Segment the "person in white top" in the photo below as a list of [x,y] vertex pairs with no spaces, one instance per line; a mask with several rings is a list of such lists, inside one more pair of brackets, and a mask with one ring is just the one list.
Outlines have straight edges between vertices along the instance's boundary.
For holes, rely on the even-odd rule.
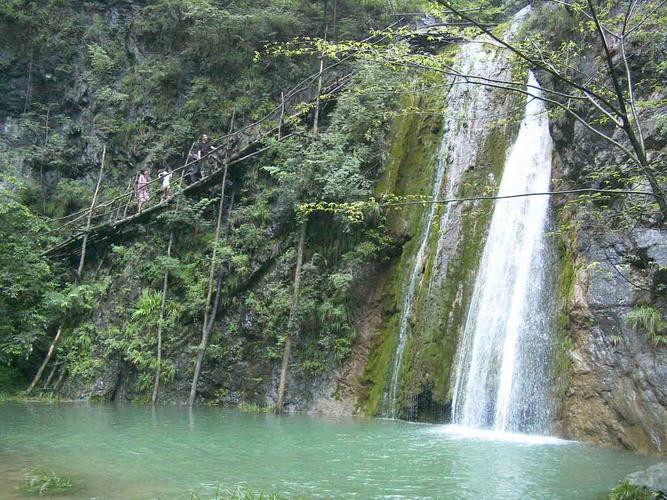
[[170,183],[172,175],[172,172],[168,170],[162,171],[158,174],[161,179],[161,184],[162,192],[161,201],[165,201],[170,195]]

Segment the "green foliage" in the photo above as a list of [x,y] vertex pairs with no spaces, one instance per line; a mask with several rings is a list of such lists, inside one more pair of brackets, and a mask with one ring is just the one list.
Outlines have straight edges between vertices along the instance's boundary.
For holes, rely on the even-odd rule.
[[236,407],[239,411],[247,413],[255,413],[259,414],[264,413],[272,413],[275,411],[275,407],[270,405],[268,406],[260,406],[255,403],[248,403],[242,402]]
[[657,346],[662,345],[667,345],[667,337],[665,333],[667,330],[667,322],[663,317],[662,313],[652,306],[648,305],[642,305],[629,312],[626,316],[626,320],[631,327],[646,334],[651,341]]
[[25,494],[37,496],[52,495],[66,495],[71,493],[74,487],[74,482],[70,478],[56,474],[54,471],[47,471],[39,469],[34,469],[24,473],[24,482],[21,489]]
[[190,498],[193,500],[283,500],[289,498],[300,498],[291,495],[287,497],[277,493],[256,492],[244,486],[240,486],[224,489],[219,485],[217,489],[213,494],[206,494],[202,495],[194,493],[191,493]]
[[0,364],[11,363],[20,358],[24,359],[31,353],[33,344],[50,324],[51,316],[54,310],[53,296],[55,279],[47,261],[40,254],[40,242],[44,241],[45,226],[20,200],[15,192],[6,187],[0,186],[0,316],[4,319],[0,323]]
[[625,482],[614,488],[608,496],[609,500],[650,500],[661,497],[658,493],[652,492],[644,488]]

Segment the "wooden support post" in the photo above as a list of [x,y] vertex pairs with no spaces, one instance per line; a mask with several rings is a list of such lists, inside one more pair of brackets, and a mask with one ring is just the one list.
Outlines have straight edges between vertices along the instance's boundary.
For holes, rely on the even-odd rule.
[[52,390],[54,393],[58,391],[65,377],[67,370],[67,366],[63,365],[58,378],[55,383]]
[[[227,164],[225,163],[219,206],[214,242],[209,278],[208,289],[205,307],[204,318],[201,342],[198,348],[196,364],[188,403],[191,408],[194,404],[196,396],[197,385],[205,352],[207,346],[210,329],[208,328],[209,310],[211,303],[213,282],[216,266],[217,248],[219,240],[222,216],[224,204],[224,199],[227,171]],[[219,291],[216,295],[216,309]],[[215,314],[215,310],[211,315],[214,320]],[[221,281],[222,269],[221,270],[219,281]],[[217,288],[219,290],[221,283]]]
[[45,391],[48,387],[56,371],[58,364],[59,363],[55,363],[52,367],[50,372],[47,378],[42,387],[42,391]]
[[234,131],[235,127],[235,117],[236,111],[234,107],[232,111],[232,116],[230,122],[229,132],[230,134]]
[[106,145],[104,145],[103,150],[101,164],[98,179],[89,210],[87,219],[85,232],[82,244],[81,256],[77,273],[77,279],[80,279],[84,265],[88,236],[90,229],[93,213],[102,179],[105,161]]
[[[122,200],[123,199],[119,200],[119,204],[118,208],[114,217],[114,222],[118,221],[120,216],[121,210],[123,206],[122,204]],[[125,192],[128,197],[131,197],[131,195],[133,180],[131,179],[128,181],[128,185]]]
[[132,188],[130,192],[128,192],[127,197],[127,201],[125,207],[123,211],[123,215],[122,219],[123,219],[127,218],[127,214],[129,209],[129,206],[133,199],[137,191],[136,186],[137,186],[138,178],[138,174],[135,173],[135,175],[131,182],[132,182]]
[[287,327],[287,336],[284,347],[276,405],[276,413],[280,414],[283,410],[284,396],[286,390],[287,376],[291,347],[297,335],[297,317],[300,289],[301,271],[303,260],[307,222],[303,221],[301,225],[297,254],[297,259],[293,287],[293,295]]
[[[319,70],[317,92],[315,112],[314,120],[313,125],[313,131],[316,135],[318,132],[319,121],[320,103],[320,99],[322,88],[322,76],[324,69],[324,50],[320,57],[320,66]],[[326,44],[328,25],[325,29],[325,33],[324,40]]]
[[282,128],[284,119],[285,107],[285,103],[284,92],[281,92],[281,108],[279,124],[278,129],[278,139],[280,140],[282,136]]
[[316,135],[318,132],[319,119],[320,103],[320,97],[322,86],[322,75],[324,67],[324,59],[322,55],[320,58],[320,67],[318,81],[317,94],[315,108],[315,112],[313,126],[313,131]]
[[[152,398],[152,405],[155,406],[158,398],[161,359],[162,349],[162,327],[164,319],[164,315],[166,306],[166,299],[168,287],[169,270],[165,269],[163,280],[163,284],[160,311],[160,315],[157,334],[157,360],[154,383]],[[167,257],[170,259],[174,236],[173,229],[170,233],[167,251]],[[178,202],[177,204],[176,211],[178,210]]]
[[[74,280],[75,285],[78,283],[81,277],[85,261],[86,249],[88,233],[91,224],[92,216],[103,174],[104,168],[106,144],[103,149],[101,165],[96,186],[90,208],[88,214],[86,230],[82,244],[82,248],[77,273]],[[31,393],[41,378],[45,369],[49,362],[62,335],[65,323],[65,319],[63,319],[50,346],[46,356],[26,392],[27,396]]]
[[[169,271],[167,268],[164,273],[161,304],[160,309],[160,316],[157,334],[157,360],[152,399],[152,405],[155,406],[157,402],[159,389],[159,381],[161,365],[162,349],[162,327],[166,305],[166,301],[168,286]],[[173,229],[170,232],[167,251],[167,257],[170,258],[174,239],[174,234]],[[180,204],[180,200],[177,200],[175,211],[177,214]]]

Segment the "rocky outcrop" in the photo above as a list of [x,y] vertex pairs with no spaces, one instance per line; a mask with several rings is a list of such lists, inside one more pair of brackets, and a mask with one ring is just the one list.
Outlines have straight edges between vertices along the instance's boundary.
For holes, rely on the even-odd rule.
[[659,493],[663,495],[667,495],[667,463],[661,463],[650,467],[643,471],[636,472],[627,476],[626,481],[630,484],[642,488],[644,488],[652,492]]
[[659,285],[661,269],[667,265],[667,230],[636,228],[630,234],[621,236],[608,232],[594,235],[583,230],[576,244],[576,274],[570,312],[573,347],[570,352],[569,386],[566,391],[561,414],[564,433],[571,438],[593,441],[645,452],[667,452],[667,348],[654,345],[644,332],[634,330],[627,322],[627,315],[636,305],[648,302],[656,304],[664,313],[666,302]]

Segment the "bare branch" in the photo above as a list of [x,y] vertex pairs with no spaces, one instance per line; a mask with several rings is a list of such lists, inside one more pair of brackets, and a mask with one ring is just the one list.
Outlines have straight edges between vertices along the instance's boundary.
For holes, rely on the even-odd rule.
[[555,72],[547,66],[534,59],[512,44],[509,43],[496,35],[490,30],[481,25],[477,21],[454,7],[446,0],[437,0],[437,2],[443,5],[457,16],[473,23],[475,27],[518,56],[535,67],[542,69],[556,77],[564,83],[583,92],[588,91],[593,96],[606,106],[613,112],[621,115],[614,105],[605,98],[596,92],[586,88],[557,71]]
[[626,37],[633,33],[633,32],[637,30],[659,9],[667,2],[667,0],[663,0],[657,4],[656,7],[646,14],[642,20],[638,22],[638,24],[628,30],[625,34]]

